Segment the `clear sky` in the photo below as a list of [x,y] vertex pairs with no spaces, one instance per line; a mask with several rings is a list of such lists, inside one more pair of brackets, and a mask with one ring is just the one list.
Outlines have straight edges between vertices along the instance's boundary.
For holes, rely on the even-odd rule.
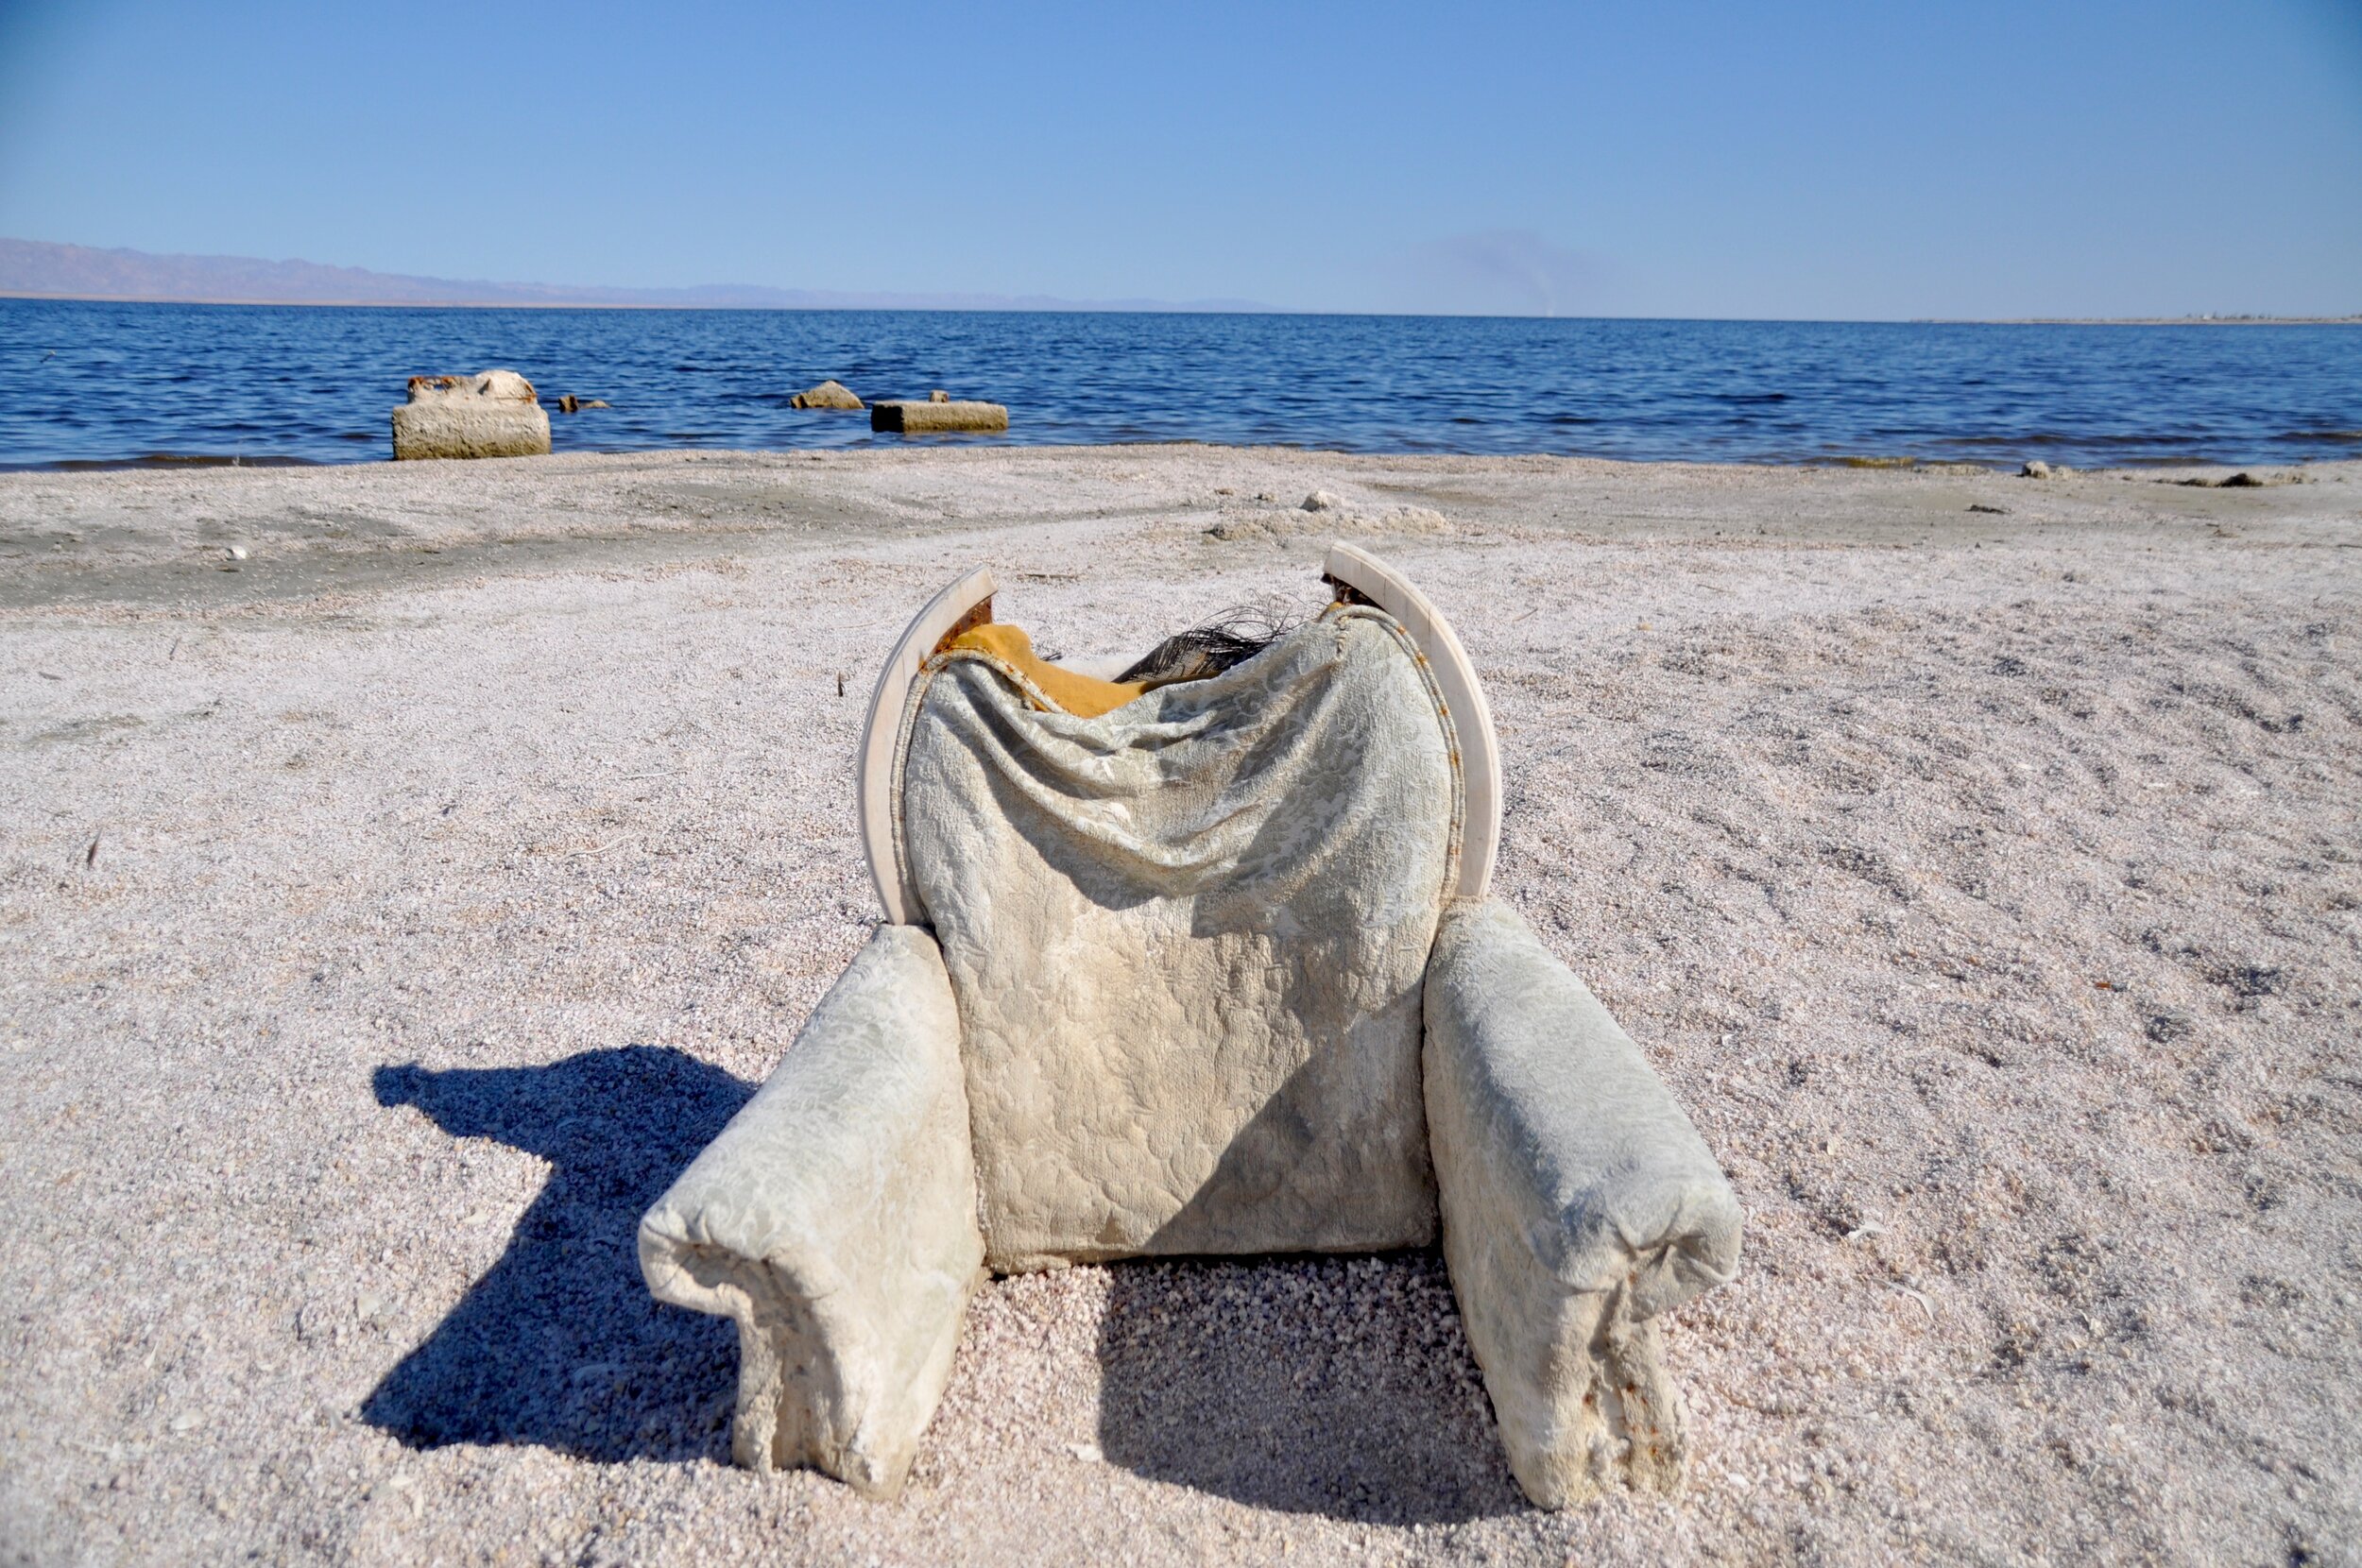
[[2362,0],[1778,4],[978,6],[805,4],[163,4],[0,0],[0,235],[153,250],[263,255],[456,278],[642,286],[729,282],[827,289],[1254,299],[1297,309],[1806,317],[2362,312]]

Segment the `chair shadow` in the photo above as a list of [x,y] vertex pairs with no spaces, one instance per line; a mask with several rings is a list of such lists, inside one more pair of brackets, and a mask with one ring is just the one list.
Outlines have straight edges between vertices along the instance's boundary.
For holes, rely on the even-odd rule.
[[431,1071],[405,1065],[376,1068],[372,1085],[382,1106],[414,1106],[454,1137],[491,1137],[551,1162],[550,1180],[517,1226],[504,1253],[429,1337],[397,1365],[362,1404],[362,1418],[416,1449],[465,1443],[539,1445],[591,1460],[726,1458],[736,1379],[736,1333],[727,1321],[660,1306],[641,1283],[635,1234],[640,1216],[754,1092],[752,1085],[673,1048],[634,1047],[581,1053],[545,1066]]
[[1215,1493],[1251,1506],[1377,1525],[1459,1524],[1526,1508],[1505,1463],[1441,1257],[1431,1251],[1347,1257],[1141,1262],[1114,1265],[1101,1336],[1100,1448],[1107,1460],[1143,1476]]

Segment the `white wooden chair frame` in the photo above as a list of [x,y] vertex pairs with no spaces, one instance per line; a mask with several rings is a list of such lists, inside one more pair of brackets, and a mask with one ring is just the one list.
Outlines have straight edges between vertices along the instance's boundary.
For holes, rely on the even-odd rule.
[[[1459,746],[1465,801],[1458,897],[1480,900],[1486,895],[1498,846],[1502,793],[1496,733],[1488,704],[1462,644],[1442,612],[1401,572],[1358,546],[1339,541],[1326,554],[1324,576],[1381,608],[1399,622],[1426,658],[1446,707]],[[858,809],[867,865],[888,923],[906,926],[916,906],[896,854],[893,829],[895,755],[909,690],[926,662],[956,633],[989,618],[989,605],[998,587],[989,568],[977,567],[946,587],[912,620],[881,671],[866,716],[857,782]]]

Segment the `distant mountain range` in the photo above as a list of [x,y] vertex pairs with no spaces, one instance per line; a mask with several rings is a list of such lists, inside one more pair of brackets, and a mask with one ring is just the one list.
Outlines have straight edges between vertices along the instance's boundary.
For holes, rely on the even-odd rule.
[[658,289],[480,281],[388,274],[296,260],[150,253],[0,238],[0,296],[86,299],[221,303],[809,309],[858,309],[1178,312],[1266,312],[1273,308],[1247,300],[1213,299],[1178,302],[1147,299],[1073,300],[1045,296],[846,292],[726,284]]

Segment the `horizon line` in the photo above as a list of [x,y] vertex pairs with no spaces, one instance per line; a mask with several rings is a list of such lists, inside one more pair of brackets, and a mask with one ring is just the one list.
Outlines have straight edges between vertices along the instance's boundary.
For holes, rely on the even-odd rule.
[[745,311],[979,314],[1286,315],[1373,318],[1984,325],[2362,325],[2362,311],[2344,315],[2194,311],[2181,315],[1857,317],[1796,315],[1629,315],[1611,312],[1290,309],[1253,299],[1209,297],[1180,300],[1136,298],[1092,300],[1053,295],[796,288],[752,283],[645,286],[520,282],[381,272],[368,267],[217,253],[164,252],[0,236],[0,298],[96,303],[171,304],[214,307],[379,309]]
[[1340,318],[1596,321],[1792,325],[2001,326],[2362,326],[2362,312],[2337,315],[2198,313],[2176,316],[1926,316],[1894,317],[1675,315],[1322,309],[1269,306],[1064,302],[1035,304],[901,305],[806,304],[781,305],[570,299],[516,300],[489,299],[281,298],[154,294],[56,292],[0,288],[0,300],[77,303],[179,305],[213,308],[527,311],[608,311],[673,313],[1237,315],[1312,316]]

